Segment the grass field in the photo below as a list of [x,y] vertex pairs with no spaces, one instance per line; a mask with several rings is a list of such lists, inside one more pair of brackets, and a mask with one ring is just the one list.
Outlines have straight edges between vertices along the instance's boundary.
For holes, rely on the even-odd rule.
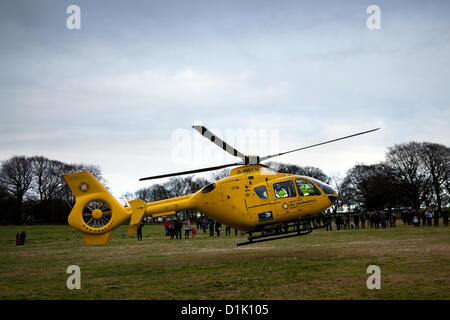
[[[440,227],[416,228],[400,224],[397,228],[378,230],[345,230],[329,232],[318,230],[309,235],[239,247],[235,243],[245,240],[244,236],[224,236],[211,238],[201,232],[195,239],[171,240],[163,234],[163,227],[159,225],[145,225],[144,230],[144,241],[138,244],[136,236],[126,236],[127,227],[123,226],[114,231],[112,238],[107,246],[97,247],[85,246],[80,233],[68,226],[50,226],[0,227],[0,299],[450,299],[450,228]],[[69,290],[66,286],[67,275],[66,270],[69,265],[78,265],[81,270],[81,290]],[[373,264],[381,267],[381,290],[367,290],[367,267]],[[15,233],[23,229],[27,232],[27,243],[23,246],[15,246]]]

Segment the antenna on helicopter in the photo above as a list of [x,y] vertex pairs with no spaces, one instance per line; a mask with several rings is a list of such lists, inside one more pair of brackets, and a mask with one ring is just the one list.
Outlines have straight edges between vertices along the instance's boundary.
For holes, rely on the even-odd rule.
[[228,167],[242,165],[257,164],[268,167],[259,162],[269,159],[286,154],[322,145],[353,137],[364,134],[379,130],[381,128],[377,128],[338,138],[296,149],[280,153],[262,157],[250,155],[246,155],[240,152],[236,149],[232,147],[202,125],[196,125],[192,127],[203,136],[231,155],[241,158],[241,162],[232,163],[223,165],[198,169],[180,172],[142,178],[139,179],[139,181],[162,178],[195,173],[217,170]]

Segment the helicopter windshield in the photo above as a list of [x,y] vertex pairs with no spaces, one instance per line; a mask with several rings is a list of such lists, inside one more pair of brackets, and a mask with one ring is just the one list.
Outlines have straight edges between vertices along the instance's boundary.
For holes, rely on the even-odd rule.
[[296,179],[295,181],[296,183],[299,196],[308,196],[319,195],[321,194],[317,187],[309,181],[305,179]]
[[313,178],[308,177],[310,179],[316,183],[319,187],[321,189],[322,189],[325,194],[339,195],[338,194],[337,192],[334,188],[327,184],[323,182]]

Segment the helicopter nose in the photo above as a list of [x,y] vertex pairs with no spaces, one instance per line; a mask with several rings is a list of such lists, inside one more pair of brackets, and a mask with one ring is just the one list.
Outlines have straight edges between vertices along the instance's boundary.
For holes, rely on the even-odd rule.
[[332,204],[334,204],[338,198],[338,195],[336,194],[332,194],[334,195],[328,195],[328,198]]
[[337,197],[338,195],[338,193],[335,188],[334,188],[330,186],[328,186],[327,194],[329,195],[333,195]]
[[322,189],[328,197],[328,198],[333,205],[337,199],[339,195],[335,188],[334,188],[327,184],[323,183]]

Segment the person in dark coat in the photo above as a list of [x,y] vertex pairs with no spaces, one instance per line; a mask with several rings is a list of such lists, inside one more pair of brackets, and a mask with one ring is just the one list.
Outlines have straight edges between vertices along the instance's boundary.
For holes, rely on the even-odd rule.
[[176,239],[180,239],[181,241],[182,237],[182,233],[181,228],[182,230],[182,222],[177,218],[175,221],[174,226],[176,237]]
[[354,221],[355,229],[359,229],[359,214],[357,213],[355,213],[353,219],[354,217]]
[[332,218],[331,213],[327,213],[325,217],[326,231],[332,231]]
[[142,221],[139,225],[138,230],[137,228],[137,233],[138,241],[142,241],[142,231],[143,223]]
[[215,221],[213,219],[210,219],[209,224],[209,232],[211,237],[215,236],[214,235],[214,233]]
[[167,228],[171,238],[171,240],[173,240],[175,235],[174,223],[172,222],[171,222],[168,228]]
[[216,222],[215,227],[215,231],[216,229],[217,236],[220,236],[220,233],[222,225],[220,222]]
[[439,223],[440,213],[436,207],[433,211],[433,215],[434,225],[435,227],[439,226]]
[[443,222],[444,226],[446,226],[447,228],[448,224],[448,210],[446,209],[445,208],[442,212]]
[[22,230],[22,232],[20,234],[20,241],[21,239],[20,244],[20,245],[24,245],[25,244],[26,234],[24,230]]
[[16,245],[21,245],[21,240],[20,235],[17,231],[16,236]]

